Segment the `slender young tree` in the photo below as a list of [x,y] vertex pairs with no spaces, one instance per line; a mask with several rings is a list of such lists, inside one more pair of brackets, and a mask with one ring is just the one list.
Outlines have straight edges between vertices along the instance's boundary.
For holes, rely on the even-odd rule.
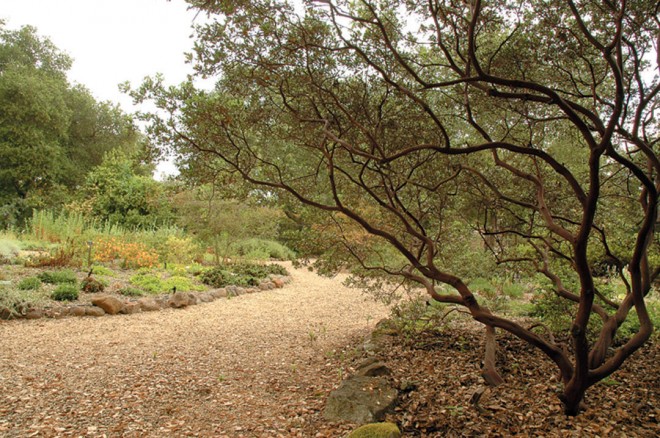
[[[169,117],[151,115],[154,132],[184,156],[237,174],[266,190],[285,192],[302,204],[325,212],[363,273],[376,273],[421,284],[436,301],[464,306],[485,329],[484,378],[493,385],[502,381],[494,366],[496,329],[504,330],[535,346],[557,365],[563,385],[562,400],[566,414],[577,415],[586,390],[615,371],[650,338],[653,328],[644,302],[659,271],[655,231],[658,203],[658,58],[659,27],[656,2],[615,0],[431,0],[388,2],[365,0],[321,0],[304,2],[188,0],[191,6],[209,13],[208,23],[198,27],[194,61],[199,76],[219,79],[212,92],[197,91],[191,82],[168,90],[156,80],[147,81],[134,96],[153,99]],[[570,331],[573,348],[565,349],[554,340],[484,307],[463,278],[451,269],[445,245],[452,217],[471,223],[500,263],[529,266],[551,279],[557,295],[575,304],[575,315]],[[600,294],[591,268],[598,259],[611,264],[627,288],[627,295],[618,303]],[[639,320],[639,330],[615,348],[613,338],[632,311]],[[593,343],[588,337],[589,318],[602,319],[602,329]]]

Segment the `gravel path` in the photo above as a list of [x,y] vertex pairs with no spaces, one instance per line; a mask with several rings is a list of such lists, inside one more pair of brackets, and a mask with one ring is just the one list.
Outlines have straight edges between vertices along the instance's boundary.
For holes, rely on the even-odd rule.
[[341,279],[325,279],[303,269],[295,270],[288,266],[294,281],[284,288],[195,306],[185,309],[97,318],[69,318],[58,320],[12,321],[0,322],[0,437],[42,436],[107,436],[152,437],[175,436],[253,437],[325,436],[320,413],[326,395],[342,378],[341,362],[354,353],[354,341],[366,335],[376,322],[387,314],[387,310],[360,293],[342,286]]

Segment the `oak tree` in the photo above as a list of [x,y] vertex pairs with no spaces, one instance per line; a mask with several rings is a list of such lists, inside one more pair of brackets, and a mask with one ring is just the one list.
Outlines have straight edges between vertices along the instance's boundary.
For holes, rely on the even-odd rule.
[[[653,328],[644,302],[659,272],[655,228],[657,218],[660,163],[658,156],[658,9],[655,1],[595,0],[412,0],[393,2],[365,0],[312,0],[302,3],[273,0],[239,1],[189,0],[190,5],[208,13],[208,23],[198,26],[194,62],[199,77],[218,79],[213,91],[197,90],[192,81],[173,88],[165,88],[156,80],[146,81],[135,97],[153,98],[163,112],[152,116],[154,133],[184,156],[236,174],[268,191],[282,192],[306,206],[322,211],[338,233],[345,252],[351,255],[362,271],[418,283],[437,301],[463,306],[486,330],[484,377],[493,385],[502,381],[494,366],[496,330],[505,330],[535,347],[557,365],[563,386],[561,397],[566,414],[577,415],[586,390],[613,373],[650,338]],[[551,281],[557,295],[574,304],[575,313],[570,330],[571,348],[565,348],[548,335],[488,310],[448,259],[445,242],[455,220],[472,226],[500,264],[536,269]],[[613,300],[600,292],[592,270],[598,262],[611,266],[628,291],[620,301]],[[617,329],[634,312],[639,320],[639,330],[615,345]],[[588,335],[589,320],[599,318],[603,327],[593,340]]]

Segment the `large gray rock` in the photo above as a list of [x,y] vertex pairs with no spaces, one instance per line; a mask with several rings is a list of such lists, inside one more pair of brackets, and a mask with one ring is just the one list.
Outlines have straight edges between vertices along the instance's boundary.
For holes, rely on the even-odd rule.
[[359,376],[354,376],[343,382],[339,388],[331,393],[327,401],[324,416],[328,421],[349,421],[360,424],[370,423],[382,420],[386,412],[395,406],[398,393],[385,379],[379,377]]
[[92,304],[104,310],[107,314],[114,315],[119,313],[124,307],[124,303],[120,300],[114,297],[110,296],[101,296],[92,300]]

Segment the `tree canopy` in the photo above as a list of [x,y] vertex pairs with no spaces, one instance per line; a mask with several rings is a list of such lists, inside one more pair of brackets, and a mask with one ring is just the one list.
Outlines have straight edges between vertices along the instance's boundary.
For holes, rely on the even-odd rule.
[[[197,90],[191,82],[165,89],[158,80],[148,80],[134,96],[154,99],[167,116],[151,116],[153,132],[189,162],[203,163],[217,171],[237,174],[268,191],[284,193],[302,205],[319,211],[366,282],[379,278],[419,283],[433,299],[465,307],[486,329],[485,378],[494,385],[502,380],[494,368],[494,329],[506,330],[542,351],[558,367],[563,385],[561,397],[567,414],[577,414],[586,390],[612,373],[650,337],[653,328],[644,303],[660,270],[655,229],[657,215],[660,163],[658,156],[658,13],[655,1],[535,0],[450,0],[383,2],[367,0],[320,0],[297,3],[277,0],[237,1],[189,0],[190,5],[210,14],[209,23],[198,26],[194,60],[198,76],[218,78],[214,91]],[[480,236],[498,264],[540,272],[553,283],[556,294],[575,305],[570,349],[483,306],[467,281],[469,275],[452,262],[458,252],[472,250],[447,243],[456,230]],[[628,289],[619,302],[601,294],[593,272],[600,263],[611,267]],[[614,349],[614,335],[632,311],[639,320],[639,330]],[[601,319],[602,329],[590,340],[587,327],[591,318]],[[336,250],[330,265],[339,267]]]
[[26,26],[18,30],[8,30],[0,21],[0,200],[4,205],[0,214],[0,224],[5,225],[20,222],[29,214],[31,209],[59,205],[69,199],[73,191],[83,183],[87,172],[101,163],[105,153],[116,148],[130,153],[145,149],[145,140],[133,123],[132,119],[122,112],[117,105],[106,102],[97,102],[87,89],[80,85],[71,85],[66,78],[73,60],[53,45],[49,39],[40,37],[34,27]]

